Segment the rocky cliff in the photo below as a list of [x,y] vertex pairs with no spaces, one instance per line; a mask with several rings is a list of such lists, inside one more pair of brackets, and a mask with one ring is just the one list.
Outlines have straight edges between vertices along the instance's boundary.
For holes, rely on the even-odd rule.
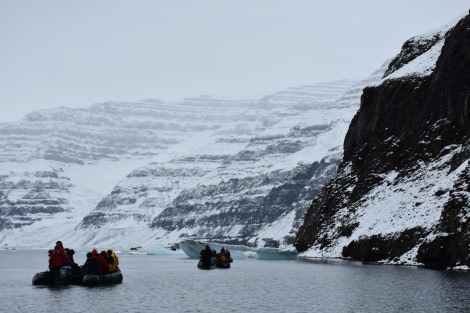
[[470,78],[470,15],[430,33],[415,37],[405,42],[400,53],[390,63],[381,83],[364,89],[359,110],[352,121],[344,141],[344,155],[337,174],[312,203],[296,236],[295,248],[306,256],[324,256],[347,257],[368,262],[380,262],[398,264],[420,264],[433,268],[443,268],[459,266],[470,267],[469,188],[469,149],[470,122],[469,118]]

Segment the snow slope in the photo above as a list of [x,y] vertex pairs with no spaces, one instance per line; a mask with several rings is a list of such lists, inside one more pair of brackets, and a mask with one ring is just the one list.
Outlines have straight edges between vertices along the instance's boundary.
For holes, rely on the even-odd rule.
[[[251,200],[267,202],[274,192],[286,189],[284,178],[294,179],[305,195],[299,198],[292,209],[275,200],[277,213],[265,222],[262,217],[247,239],[254,245],[286,244],[285,237],[292,237],[314,193],[308,195],[308,188],[319,189],[333,173],[341,155],[343,138],[349,123],[359,104],[360,90],[371,80],[376,81],[380,76],[378,72],[361,82],[345,80],[317,85],[295,87],[254,101],[226,101],[203,96],[172,103],[149,99],[138,103],[103,103],[80,109],[60,108],[29,113],[21,122],[0,123],[0,213],[0,244],[21,247],[49,247],[59,238],[68,246],[81,247],[98,246],[124,248],[137,245],[169,245],[187,238],[217,237],[220,232],[213,224],[170,228],[159,225],[168,218],[158,219],[162,212],[186,223],[194,214],[208,219],[229,209],[227,205],[233,202]],[[191,214],[174,215],[174,210],[189,205],[198,206],[207,200],[220,208]],[[246,222],[240,212],[235,223],[225,236],[239,239]],[[300,179],[295,176],[316,162],[320,164],[315,176]],[[239,194],[222,190],[238,181],[244,185],[237,186]],[[207,190],[217,190],[210,196]],[[206,192],[206,197],[197,198]]]

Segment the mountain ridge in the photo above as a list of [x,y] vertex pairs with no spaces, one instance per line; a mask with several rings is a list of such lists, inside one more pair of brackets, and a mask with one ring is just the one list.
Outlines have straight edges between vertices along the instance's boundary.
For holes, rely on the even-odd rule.
[[[71,246],[82,247],[94,245],[121,246],[160,244],[165,245],[181,240],[185,233],[191,238],[207,238],[190,229],[171,231],[156,216],[170,207],[185,207],[194,202],[191,197],[206,190],[218,190],[214,198],[222,199],[229,186],[257,186],[254,191],[242,190],[246,197],[257,197],[256,204],[271,198],[279,203],[280,199],[269,195],[270,188],[280,188],[284,177],[298,182],[282,189],[311,188],[311,182],[300,172],[304,169],[324,167],[332,175],[341,151],[341,139],[357,106],[361,82],[343,80],[326,84],[294,87],[255,101],[226,101],[204,96],[171,103],[150,99],[137,103],[123,103],[109,102],[78,109],[62,108],[32,112],[19,122],[0,124],[0,178],[0,244],[30,247],[46,247],[60,238]],[[287,235],[293,241],[293,231],[289,228],[277,238],[265,241],[253,239],[250,245],[282,245],[282,238]],[[278,217],[291,223],[301,220],[303,214],[286,214],[291,208],[277,208]],[[258,222],[257,231],[267,233],[266,225]],[[357,90],[347,99],[341,99],[351,89]],[[234,227],[231,231],[232,240],[239,238]],[[271,181],[271,185],[256,183],[258,178],[265,182]],[[230,212],[231,217],[243,221],[238,215]],[[311,144],[318,141],[320,146],[312,149]],[[303,195],[308,198],[311,202],[312,195]],[[320,177],[321,183],[327,178]]]

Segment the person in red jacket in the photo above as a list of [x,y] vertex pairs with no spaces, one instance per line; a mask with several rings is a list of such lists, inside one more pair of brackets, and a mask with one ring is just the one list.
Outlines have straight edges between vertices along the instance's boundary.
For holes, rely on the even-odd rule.
[[57,241],[54,249],[50,251],[49,258],[49,268],[53,275],[54,282],[55,281],[60,278],[60,269],[65,265],[69,265],[70,261],[65,251],[61,241]]
[[109,263],[107,259],[107,256],[105,251],[101,251],[101,252],[99,256],[99,260],[101,265],[102,273],[102,274],[106,274],[109,273]]
[[60,270],[60,268],[71,263],[64,249],[63,245],[61,241],[57,241],[54,249],[52,250],[51,250],[49,263],[50,265],[50,269],[56,269]]
[[98,274],[104,274],[108,273],[109,269],[109,265],[106,259],[100,253],[99,255],[96,249],[93,249],[91,253],[92,253],[92,255],[96,257],[98,261]]

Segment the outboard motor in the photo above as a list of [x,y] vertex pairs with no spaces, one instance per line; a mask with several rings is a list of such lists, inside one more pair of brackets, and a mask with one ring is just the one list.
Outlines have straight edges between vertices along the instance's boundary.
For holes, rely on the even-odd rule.
[[63,280],[67,280],[71,278],[72,276],[72,268],[69,266],[63,266],[60,270],[60,278]]

